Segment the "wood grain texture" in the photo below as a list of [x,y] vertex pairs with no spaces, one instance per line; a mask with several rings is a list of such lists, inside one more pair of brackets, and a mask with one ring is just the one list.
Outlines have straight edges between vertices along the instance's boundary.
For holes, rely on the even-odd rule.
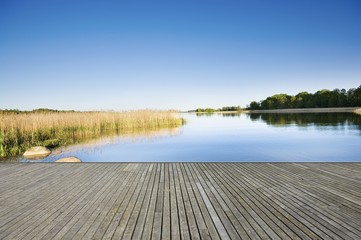
[[2,163],[0,167],[0,239],[361,239],[361,163],[84,163],[80,164],[58,163]]

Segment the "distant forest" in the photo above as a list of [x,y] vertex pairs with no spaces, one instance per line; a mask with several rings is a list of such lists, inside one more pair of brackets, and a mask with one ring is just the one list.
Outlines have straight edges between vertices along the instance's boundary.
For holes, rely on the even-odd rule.
[[361,107],[361,85],[357,88],[352,88],[347,91],[344,89],[335,89],[331,91],[326,89],[318,91],[315,93],[301,92],[294,96],[285,94],[277,94],[260,101],[261,102],[252,101],[246,109],[253,110],[283,109],[294,108],[317,108],[340,107]]
[[217,108],[219,109],[209,108],[197,108],[196,110],[192,110],[188,112],[206,113],[220,112],[235,111],[240,111],[243,109],[239,106],[226,106],[228,107]]

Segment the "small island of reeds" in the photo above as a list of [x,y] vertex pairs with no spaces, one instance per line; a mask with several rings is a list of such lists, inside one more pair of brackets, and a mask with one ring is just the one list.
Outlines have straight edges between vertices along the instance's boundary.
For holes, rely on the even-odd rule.
[[112,134],[120,134],[147,130],[152,131],[167,128],[175,128],[184,124],[180,114],[175,111],[140,110],[136,111],[116,112],[108,112],[96,111],[88,112],[62,111],[43,109],[31,111],[5,110],[0,110],[0,158],[3,158],[22,154],[28,148],[34,146],[44,146],[49,148],[53,148],[80,142],[86,139],[90,139]]

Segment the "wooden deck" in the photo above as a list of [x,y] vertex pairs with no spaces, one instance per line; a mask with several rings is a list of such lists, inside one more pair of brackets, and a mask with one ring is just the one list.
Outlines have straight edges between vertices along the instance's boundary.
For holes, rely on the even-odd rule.
[[0,239],[189,239],[361,239],[361,163],[121,163],[94,163],[72,164],[50,163],[22,164],[0,164]]

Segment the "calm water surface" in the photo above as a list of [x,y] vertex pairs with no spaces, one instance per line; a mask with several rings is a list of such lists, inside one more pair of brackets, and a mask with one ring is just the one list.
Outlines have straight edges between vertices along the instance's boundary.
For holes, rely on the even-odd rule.
[[[206,115],[184,114],[183,117],[187,120],[187,124],[176,130],[163,131],[145,136],[123,136],[101,139],[81,145],[77,145],[57,150],[50,156],[40,161],[48,162],[53,161],[62,157],[75,156],[86,162],[224,162],[306,162],[361,161],[361,116],[349,113],[319,114],[259,114],[255,115],[243,114],[220,114]],[[19,161],[29,161],[20,157]]]

